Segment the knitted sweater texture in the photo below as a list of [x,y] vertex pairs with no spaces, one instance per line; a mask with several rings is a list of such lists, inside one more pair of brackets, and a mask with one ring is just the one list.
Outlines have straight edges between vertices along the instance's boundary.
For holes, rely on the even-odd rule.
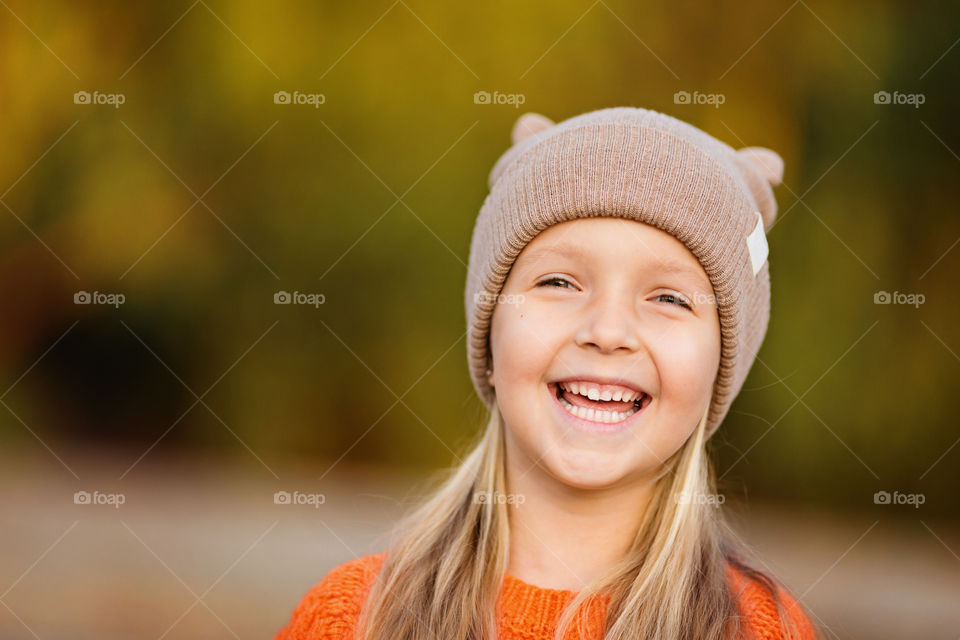
[[[295,609],[288,624],[272,640],[355,640],[357,620],[373,582],[386,557],[386,551],[342,563],[329,572],[319,583],[309,590]],[[564,607],[575,597],[576,592],[536,587],[508,574],[504,577],[498,597],[498,640],[551,640]],[[775,603],[764,587],[729,565],[728,572],[733,591],[738,594],[741,614],[760,640],[781,640]],[[603,636],[603,622],[610,596],[591,601],[584,614],[589,638],[600,640]],[[800,632],[800,640],[815,640],[816,636],[809,621],[789,594],[778,585],[780,596]],[[575,638],[577,631],[573,629],[568,637]]]

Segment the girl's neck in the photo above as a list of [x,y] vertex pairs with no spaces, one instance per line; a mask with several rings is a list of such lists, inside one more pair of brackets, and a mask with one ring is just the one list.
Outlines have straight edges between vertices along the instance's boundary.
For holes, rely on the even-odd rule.
[[510,535],[510,544],[507,573],[527,583],[545,588],[578,592],[587,584],[608,570],[625,556],[632,545],[653,491],[653,483],[638,483],[602,490],[585,490],[563,485],[539,468],[517,472],[507,468],[508,495],[523,496],[523,500],[508,504]]

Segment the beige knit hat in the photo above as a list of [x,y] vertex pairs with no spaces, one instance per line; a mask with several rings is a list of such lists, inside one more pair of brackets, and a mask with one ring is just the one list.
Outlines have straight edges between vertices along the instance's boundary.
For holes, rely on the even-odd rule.
[[721,422],[746,378],[765,335],[769,318],[770,294],[766,233],[775,219],[777,207],[772,188],[781,182],[784,162],[776,152],[756,146],[736,150],[691,125],[661,113],[641,108],[617,107],[588,112],[556,124],[540,114],[528,113],[518,119],[512,133],[513,146],[498,159],[489,176],[490,192],[482,205],[473,231],[465,296],[468,331],[468,361],[472,380],[482,400],[492,411],[497,400],[487,378],[490,365],[489,336],[492,312],[512,265],[522,250],[539,232],[562,221],[608,215],[647,223],[676,237],[696,256],[711,281],[716,298],[721,331],[721,354],[709,411],[707,434],[711,436]]

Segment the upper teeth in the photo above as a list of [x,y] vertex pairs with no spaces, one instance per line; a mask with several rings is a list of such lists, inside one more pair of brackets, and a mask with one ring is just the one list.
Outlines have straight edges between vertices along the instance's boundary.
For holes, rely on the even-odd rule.
[[592,400],[600,400],[607,401],[611,400],[629,402],[641,397],[642,393],[629,390],[600,391],[600,386],[594,383],[574,381],[572,382],[561,382],[557,384],[566,391],[584,396]]

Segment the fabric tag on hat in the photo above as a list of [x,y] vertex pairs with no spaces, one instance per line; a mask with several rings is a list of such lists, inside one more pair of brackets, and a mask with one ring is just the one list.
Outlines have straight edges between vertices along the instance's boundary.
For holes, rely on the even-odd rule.
[[754,229],[746,238],[748,248],[751,260],[753,274],[755,277],[758,272],[767,258],[769,250],[763,226],[762,214],[757,210],[757,223]]

